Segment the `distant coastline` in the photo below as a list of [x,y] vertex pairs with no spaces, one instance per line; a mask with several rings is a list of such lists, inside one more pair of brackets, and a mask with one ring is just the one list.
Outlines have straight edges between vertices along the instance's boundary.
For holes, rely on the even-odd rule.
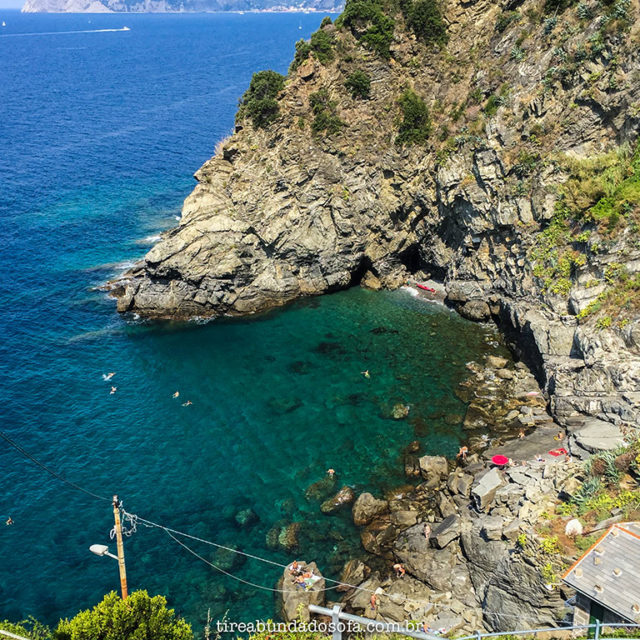
[[260,8],[230,8],[226,7],[216,8],[185,8],[183,1],[180,7],[168,6],[169,2],[154,0],[132,4],[127,7],[125,2],[108,0],[103,1],[97,0],[26,0],[20,11],[24,13],[75,13],[98,14],[102,13],[119,14],[144,14],[159,13],[174,14],[187,13],[191,14],[200,13],[231,13],[236,14],[255,13],[302,13],[309,14],[316,13],[329,14],[342,12],[344,5],[328,6],[321,0],[313,2],[313,6],[285,6],[279,5]]

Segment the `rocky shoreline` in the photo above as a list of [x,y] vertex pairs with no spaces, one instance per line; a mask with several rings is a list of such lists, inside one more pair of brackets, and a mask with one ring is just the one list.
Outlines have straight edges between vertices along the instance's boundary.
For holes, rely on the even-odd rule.
[[[468,363],[471,375],[461,388],[475,388],[475,400],[470,403],[464,425],[469,431],[469,453],[464,461],[449,461],[439,456],[418,456],[418,442],[406,449],[405,470],[407,476],[421,478],[416,487],[401,487],[381,499],[364,492],[357,497],[346,487],[324,503],[323,513],[350,507],[354,524],[360,528],[362,546],[369,555],[350,560],[342,571],[339,601],[346,610],[371,619],[400,622],[416,620],[432,628],[458,633],[555,626],[568,614],[564,603],[571,593],[559,584],[550,585],[543,568],[556,560],[545,556],[534,527],[559,496],[571,495],[580,484],[575,478],[582,449],[573,447],[571,438],[558,439],[559,428],[545,408],[546,401],[528,367],[489,355],[486,368],[477,363]],[[317,589],[291,589],[279,603],[279,611],[285,621],[294,618],[310,604],[333,606],[336,592]],[[490,422],[500,425],[493,445],[475,433]],[[498,453],[511,457],[515,466],[495,467],[489,459]],[[578,454],[571,462],[547,452],[564,446]],[[407,574],[397,578],[391,566],[401,562]],[[371,608],[371,595],[376,593],[377,609]],[[285,570],[281,583],[291,579]],[[430,528],[428,539],[425,535],[425,523]]]

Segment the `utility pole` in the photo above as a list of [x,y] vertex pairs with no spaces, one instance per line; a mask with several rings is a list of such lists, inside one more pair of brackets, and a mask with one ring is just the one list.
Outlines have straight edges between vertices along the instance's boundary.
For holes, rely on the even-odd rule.
[[117,545],[117,553],[121,586],[122,599],[126,600],[128,594],[125,564],[123,542],[119,508],[120,504],[117,495],[113,495],[113,506],[115,525],[115,529]]

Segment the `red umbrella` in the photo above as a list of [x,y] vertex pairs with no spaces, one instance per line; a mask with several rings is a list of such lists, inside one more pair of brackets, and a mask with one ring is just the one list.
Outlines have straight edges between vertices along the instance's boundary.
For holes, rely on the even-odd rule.
[[508,464],[509,460],[509,458],[503,455],[494,455],[491,459],[491,460],[495,465],[502,466]]

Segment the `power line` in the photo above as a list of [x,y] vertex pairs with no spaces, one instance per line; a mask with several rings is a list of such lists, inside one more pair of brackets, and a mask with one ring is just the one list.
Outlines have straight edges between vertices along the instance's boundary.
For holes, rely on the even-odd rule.
[[[164,530],[175,542],[206,564],[231,578],[249,586],[267,591],[281,593],[296,593],[296,590],[288,590],[269,587],[250,582],[231,573],[225,570],[204,558],[177,538],[168,529],[164,528]],[[337,588],[335,587],[327,587],[329,588],[314,589],[315,592],[326,591]]]
[[92,497],[110,502],[112,501],[112,499],[96,494],[80,486],[73,482],[68,480],[39,461],[31,455],[5,433],[0,430],[0,436],[7,442],[24,456],[51,475],[64,483]]
[[[125,511],[121,502],[120,507],[124,518],[130,523],[130,530],[123,530],[123,534],[129,536],[136,532],[137,524],[140,523],[147,527],[159,528],[164,531],[177,543],[203,562],[231,578],[254,588],[275,592],[289,593],[288,591],[280,590],[253,583],[232,574],[215,565],[204,558],[191,549],[172,534],[181,536],[271,565],[286,569],[289,565],[283,564],[204,539],[187,533],[170,528]],[[112,499],[96,494],[65,478],[36,459],[10,438],[4,432],[0,431],[0,436],[13,447],[23,455],[52,476],[75,489],[97,499],[112,502]],[[324,577],[325,582],[335,583],[336,587],[329,587],[321,590],[326,591],[341,586],[356,590],[378,595],[378,591]],[[537,622],[537,619],[521,615],[507,614],[481,609],[484,614],[492,615],[498,617],[522,620],[532,620]],[[446,605],[439,603],[428,603],[435,607],[442,607],[447,609]],[[405,596],[405,600],[411,599]]]

